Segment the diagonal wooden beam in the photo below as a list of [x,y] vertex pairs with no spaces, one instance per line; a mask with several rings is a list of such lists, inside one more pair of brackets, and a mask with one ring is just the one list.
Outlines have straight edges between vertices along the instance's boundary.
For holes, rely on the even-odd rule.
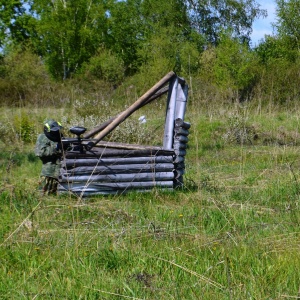
[[[101,131],[114,121],[120,114],[118,114],[118,115],[111,118],[87,132],[83,135],[83,138],[88,138],[92,137]],[[169,88],[168,86],[164,86],[153,95],[147,100],[141,104],[141,106],[136,108],[136,110],[150,103],[156,99],[160,97],[168,92]]]
[[96,144],[100,141],[113,130],[134,112],[141,107],[146,104],[150,97],[152,96],[177,74],[172,71],[167,74],[157,83],[142,96],[134,103],[124,111],[117,116],[109,125],[95,136],[96,141],[93,143]]

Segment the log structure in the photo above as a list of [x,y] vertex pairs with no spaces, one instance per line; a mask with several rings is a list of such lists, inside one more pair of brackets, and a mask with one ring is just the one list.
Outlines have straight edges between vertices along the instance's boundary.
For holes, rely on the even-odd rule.
[[[92,129],[83,135],[85,139],[82,143],[92,142],[94,146],[86,151],[66,151],[63,157],[59,189],[60,193],[68,192],[83,197],[99,195],[123,193],[135,190],[143,192],[156,188],[168,190],[183,186],[183,177],[185,170],[185,156],[187,147],[190,124],[184,121],[188,91],[188,87],[184,80],[178,77],[174,72],[170,72],[161,80],[126,110],[114,117]],[[168,92],[163,146],[146,146],[102,141],[104,137],[136,110]]]
[[174,140],[173,144],[174,154],[174,187],[182,187],[183,185],[183,176],[185,172],[185,157],[188,141],[189,129],[191,125],[188,123],[179,118],[178,117],[175,121],[174,130]]

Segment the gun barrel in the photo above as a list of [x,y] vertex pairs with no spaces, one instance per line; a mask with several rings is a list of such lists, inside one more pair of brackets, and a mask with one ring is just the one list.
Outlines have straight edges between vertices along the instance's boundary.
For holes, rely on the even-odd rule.
[[78,139],[76,138],[62,138],[61,141],[63,144],[67,144],[74,143],[78,142]]

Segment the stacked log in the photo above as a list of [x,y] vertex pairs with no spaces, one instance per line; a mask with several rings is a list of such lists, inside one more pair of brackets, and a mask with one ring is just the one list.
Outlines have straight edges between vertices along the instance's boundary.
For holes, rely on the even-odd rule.
[[190,126],[191,126],[190,123],[184,122],[182,119],[178,118],[175,120],[174,133],[174,139],[173,146],[175,155],[174,162],[174,187],[182,187],[183,185],[183,176],[185,172],[185,159],[186,151],[188,143],[188,138]]
[[128,145],[125,145],[127,149],[113,148],[97,146],[85,153],[81,153],[69,151],[65,155],[62,166],[59,192],[67,191],[80,196],[86,196],[123,193],[135,190],[143,191],[155,188],[166,190],[173,189],[174,179],[174,164],[173,162],[174,152],[164,150],[158,147],[146,147],[143,149],[128,149]]

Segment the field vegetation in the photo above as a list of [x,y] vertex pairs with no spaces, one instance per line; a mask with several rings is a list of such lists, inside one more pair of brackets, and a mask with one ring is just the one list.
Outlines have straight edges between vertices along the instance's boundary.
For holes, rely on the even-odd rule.
[[[236,0],[200,1],[184,0],[168,1],[146,0],[109,1],[95,0],[50,1],[38,0],[7,0],[0,8],[0,298],[5,300],[46,299],[156,299],[160,300],[221,299],[247,299],[251,300],[300,299],[300,161],[299,157],[300,135],[299,83],[300,49],[299,0],[276,0],[275,34],[266,36],[258,45],[252,45],[250,39],[253,21],[267,13],[254,0],[240,1]],[[64,125],[66,137],[71,126],[80,125],[90,129],[116,115],[130,105],[169,71],[173,71],[185,79],[189,87],[186,121],[191,123],[183,188],[170,192],[157,189],[147,193],[133,193],[85,198],[66,195],[41,196],[39,183],[41,163],[34,154],[35,142],[46,118],[55,118]],[[132,115],[106,138],[112,141],[156,145],[161,145],[165,112],[166,96]],[[141,125],[137,119],[143,114],[148,122]]]
[[[299,144],[300,111],[297,107],[281,108],[259,107],[260,102],[253,102],[241,105],[214,105],[205,107],[191,98],[187,110],[187,120],[192,124],[187,158],[184,189],[171,192],[155,190],[148,193],[138,193],[82,199],[62,195],[57,197],[42,197],[39,190],[39,175],[41,163],[33,154],[34,142],[43,119],[48,116],[53,116],[71,125],[81,120],[83,126],[85,119],[78,113],[76,104],[58,108],[2,108],[1,116],[6,132],[2,137],[0,162],[1,166],[0,253],[0,291],[1,299],[295,299],[299,298],[300,266],[299,247],[300,243],[299,226],[300,173]],[[141,128],[136,121],[138,114],[134,114],[128,124],[121,124],[118,134],[128,141],[146,143],[148,135],[152,133],[151,124],[158,125],[162,117],[151,108],[142,112],[148,117],[147,127]],[[165,102],[162,98],[154,107],[158,113]]]

